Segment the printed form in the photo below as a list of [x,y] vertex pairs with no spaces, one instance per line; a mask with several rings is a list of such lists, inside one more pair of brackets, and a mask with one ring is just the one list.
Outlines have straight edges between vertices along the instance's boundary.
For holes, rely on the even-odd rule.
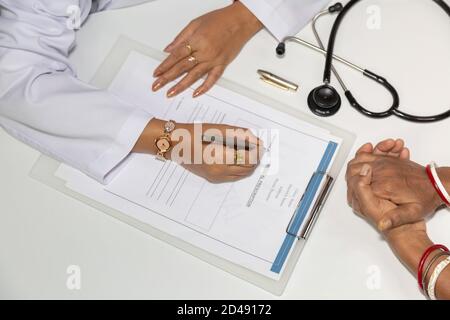
[[[108,89],[121,98],[147,110],[158,118],[183,122],[221,123],[249,128],[264,141],[267,151],[264,155],[261,164],[252,176],[234,183],[212,184],[170,161],[162,162],[149,155],[133,154],[121,166],[120,172],[107,186],[101,185],[66,165],[61,165],[56,175],[67,181],[67,187],[107,205],[153,227],[227,260],[273,279],[279,279],[293,246],[295,236],[287,233],[288,226],[297,223],[297,230],[301,230],[324,181],[311,182],[312,174],[318,171],[328,172],[333,162],[341,140],[325,131],[218,85],[201,98],[192,99],[192,89],[172,99],[167,99],[164,92],[153,93],[150,89],[153,79],[151,73],[160,62],[147,56],[133,51],[129,56]],[[304,200],[309,201],[300,220],[292,222],[293,217]],[[314,191],[305,196],[305,191],[312,187]]]

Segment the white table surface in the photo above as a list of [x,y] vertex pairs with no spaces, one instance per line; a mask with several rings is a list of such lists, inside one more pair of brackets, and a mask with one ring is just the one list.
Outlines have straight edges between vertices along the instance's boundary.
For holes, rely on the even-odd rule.
[[[0,131],[0,298],[70,298],[229,299],[270,299],[276,297],[256,287],[83,204],[31,179],[28,174],[40,154]],[[449,108],[450,61],[448,57],[450,50],[448,19],[430,2],[424,3],[419,0],[368,0],[353,11],[344,23],[337,44],[337,53],[387,77],[399,90],[405,110],[422,114],[443,112]],[[398,261],[376,231],[354,215],[345,200],[346,187],[342,172],[294,272],[282,299],[324,298],[329,299],[422,299],[414,279]],[[226,4],[226,0],[160,0],[135,7],[93,15],[78,33],[78,45],[71,58],[77,67],[81,80],[89,81],[121,33],[156,48],[163,48],[191,18]],[[265,31],[257,35],[225,73],[226,77],[307,113],[306,96],[321,81],[324,58],[294,44],[290,45],[285,59],[276,58],[274,52],[276,41]],[[425,164],[431,160],[450,165],[449,137],[450,133],[450,120],[436,124],[418,125],[392,118],[378,121],[366,118],[351,109],[346,101],[338,115],[324,120],[357,133],[357,145],[390,137],[403,137],[411,148],[413,160]],[[339,69],[356,96],[365,104],[385,106],[391,101],[381,88],[362,78],[356,73],[338,64]],[[300,93],[290,94],[268,86],[259,81],[255,71],[259,68],[271,70],[301,84]],[[450,215],[445,211],[435,216],[429,224],[429,232],[435,241],[450,244]],[[66,286],[67,275],[66,270],[69,265],[78,265],[81,269],[81,290],[68,290]],[[367,28],[367,8],[372,5],[381,5],[381,28],[377,30]],[[326,35],[332,19],[325,18],[320,24],[321,33]],[[305,38],[314,40],[310,29],[306,28],[301,34]]]

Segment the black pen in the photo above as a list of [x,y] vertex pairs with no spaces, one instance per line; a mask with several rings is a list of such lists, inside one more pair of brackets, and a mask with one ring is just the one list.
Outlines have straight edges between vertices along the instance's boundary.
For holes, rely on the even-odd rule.
[[[246,140],[236,139],[226,139],[224,140],[222,136],[216,136],[202,135],[202,142],[207,143],[213,143],[222,145],[230,148],[234,148],[238,150],[252,150],[258,147],[258,144],[250,143],[250,142]],[[265,147],[264,150],[266,150]]]

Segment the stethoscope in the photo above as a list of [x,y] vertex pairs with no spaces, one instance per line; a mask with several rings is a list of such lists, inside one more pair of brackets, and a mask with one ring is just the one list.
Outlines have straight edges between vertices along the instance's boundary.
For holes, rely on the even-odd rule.
[[[408,121],[425,123],[439,121],[450,117],[450,110],[441,114],[432,116],[417,116],[406,113],[399,110],[400,100],[397,90],[384,78],[371,71],[356,65],[343,58],[334,55],[334,48],[338,30],[345,16],[355,4],[362,0],[351,0],[344,6],[340,3],[335,4],[326,10],[321,12],[314,17],[312,24],[314,34],[319,46],[314,45],[297,37],[289,36],[285,38],[276,48],[276,52],[278,56],[284,56],[286,49],[286,42],[295,42],[326,55],[326,61],[323,80],[323,84],[311,91],[308,97],[308,106],[313,113],[319,116],[326,117],[331,116],[337,113],[341,106],[341,97],[335,88],[330,85],[331,75],[332,71],[341,86],[350,105],[363,114],[372,118],[385,118],[394,115]],[[334,59],[361,73],[366,77],[380,84],[388,90],[392,96],[393,100],[391,107],[385,111],[381,112],[373,112],[362,106],[347,87],[342,78],[332,64]],[[322,41],[317,31],[316,24],[318,19],[326,15],[334,13],[339,13],[335,21],[331,31],[328,43],[328,47],[326,51]],[[443,0],[432,0],[436,3],[450,16],[450,6],[446,4]]]

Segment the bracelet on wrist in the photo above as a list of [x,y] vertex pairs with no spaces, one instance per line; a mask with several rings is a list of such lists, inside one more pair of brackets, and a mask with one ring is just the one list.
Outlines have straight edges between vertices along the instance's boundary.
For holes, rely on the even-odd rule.
[[450,264],[450,255],[447,251],[447,256],[445,260],[441,261],[435,268],[430,278],[429,283],[427,288],[427,292],[429,299],[434,300],[436,300],[436,294],[435,290],[437,282],[439,278],[442,273]]
[[[450,252],[442,251],[442,250],[432,258],[426,267],[424,272],[423,273],[422,286],[424,289],[424,292],[427,297],[430,298],[429,289],[428,291],[429,282],[427,285],[426,281],[431,268],[437,260],[444,256],[446,257],[450,256]],[[425,289],[426,287],[427,289],[426,291]]]
[[417,273],[417,278],[419,286],[422,291],[424,291],[424,283],[423,279],[424,273],[423,274],[425,264],[430,254],[437,250],[441,250],[445,252],[449,252],[448,248],[446,246],[439,244],[435,244],[428,248],[423,254],[420,260]]
[[437,173],[436,166],[435,162],[431,162],[426,168],[427,175],[439,196],[444,203],[449,207],[450,207],[450,196],[443,184]]

